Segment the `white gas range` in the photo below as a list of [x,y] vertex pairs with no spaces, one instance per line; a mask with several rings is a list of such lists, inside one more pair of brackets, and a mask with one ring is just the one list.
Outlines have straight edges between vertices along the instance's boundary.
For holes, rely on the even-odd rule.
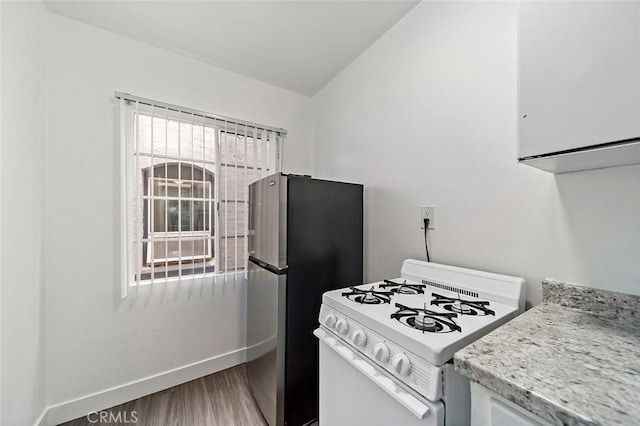
[[456,351],[524,311],[524,279],[409,259],[404,261],[399,278],[332,291],[325,293],[319,317],[320,327],[314,332],[320,341],[320,423],[327,426],[340,425],[462,425],[470,423],[469,381],[454,371],[451,359]]

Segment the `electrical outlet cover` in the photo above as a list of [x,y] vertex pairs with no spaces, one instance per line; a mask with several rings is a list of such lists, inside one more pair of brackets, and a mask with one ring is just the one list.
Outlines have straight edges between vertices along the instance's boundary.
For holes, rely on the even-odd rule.
[[429,219],[429,224],[428,229],[435,229],[435,207],[433,206],[421,206],[420,211],[421,209],[420,224],[420,229],[424,229],[424,219]]

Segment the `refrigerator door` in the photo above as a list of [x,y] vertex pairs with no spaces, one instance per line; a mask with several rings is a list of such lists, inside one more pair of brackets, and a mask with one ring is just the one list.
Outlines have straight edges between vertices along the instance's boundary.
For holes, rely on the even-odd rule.
[[248,245],[249,255],[270,266],[277,270],[286,268],[287,262],[286,240],[287,200],[287,177],[280,174],[274,174],[255,182],[249,186],[249,226]]
[[248,268],[247,314],[247,369],[250,387],[263,415],[270,426],[284,426],[284,385],[286,292],[286,273],[275,273],[258,264],[255,259],[251,257]]
[[270,426],[284,426],[285,336],[287,266],[286,257],[286,226],[287,178],[278,173],[262,179],[249,186],[249,223],[248,248],[249,254],[247,296],[247,368],[251,390],[265,418]]

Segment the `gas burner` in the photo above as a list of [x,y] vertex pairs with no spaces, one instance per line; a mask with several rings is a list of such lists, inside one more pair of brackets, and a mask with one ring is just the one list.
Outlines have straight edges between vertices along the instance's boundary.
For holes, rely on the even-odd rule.
[[390,300],[393,293],[389,291],[378,291],[374,290],[374,285],[368,290],[362,290],[355,287],[350,287],[351,292],[346,292],[342,293],[342,296],[345,296],[349,299],[358,303],[363,304],[377,304],[390,303]]
[[384,279],[385,284],[380,284],[379,287],[382,288],[386,288],[391,287],[391,292],[401,294],[410,294],[408,295],[417,294],[425,294],[423,289],[427,286],[423,284],[407,284],[406,280],[402,283],[397,283],[390,280]]
[[490,302],[486,301],[476,301],[460,299],[459,294],[457,299],[433,293],[431,294],[435,298],[431,301],[431,305],[441,306],[448,311],[458,313],[462,315],[469,315],[473,316],[477,315],[481,316],[494,315],[495,317],[495,311],[488,309]]
[[412,308],[396,303],[395,305],[399,310],[390,316],[411,328],[424,332],[443,333],[447,333],[455,331],[462,331],[461,327],[455,323],[454,319],[458,316],[456,313],[440,312],[431,311],[426,309],[426,302],[422,309],[418,308]]
[[418,315],[407,320],[410,325],[419,330],[433,332],[437,331],[437,323],[435,319],[427,315]]

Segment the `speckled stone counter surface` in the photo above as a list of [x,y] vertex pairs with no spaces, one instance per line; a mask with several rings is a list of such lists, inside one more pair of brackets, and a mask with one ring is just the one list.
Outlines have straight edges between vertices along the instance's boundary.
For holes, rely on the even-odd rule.
[[616,322],[622,325],[640,327],[640,296],[633,295],[573,285],[553,280],[545,280],[542,285],[543,297],[543,301],[558,304],[562,306],[576,308],[588,312],[596,316]]
[[543,303],[535,307],[456,353],[454,360],[456,370],[487,388],[553,424],[580,425],[640,425],[640,330],[638,323],[639,297],[572,286],[555,281],[544,281],[543,286]]

